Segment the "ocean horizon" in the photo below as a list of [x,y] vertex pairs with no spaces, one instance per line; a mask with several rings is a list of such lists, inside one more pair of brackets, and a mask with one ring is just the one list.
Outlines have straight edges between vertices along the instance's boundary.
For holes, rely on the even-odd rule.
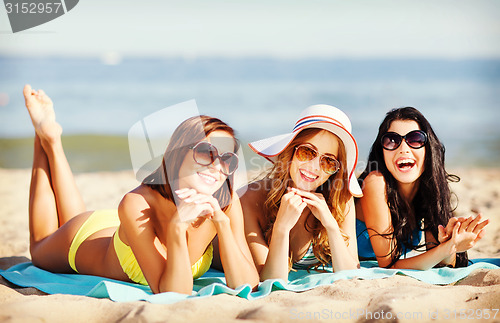
[[[64,128],[63,142],[71,165],[75,171],[123,170],[131,168],[127,139],[128,130],[144,117],[178,103],[195,99],[200,113],[221,118],[234,128],[242,144],[290,131],[299,113],[310,104],[330,104],[343,110],[350,118],[359,149],[359,164],[365,162],[380,123],[390,109],[403,106],[414,106],[424,114],[447,149],[446,159],[448,165],[456,167],[497,167],[500,160],[500,127],[496,124],[500,118],[498,103],[500,96],[500,60],[387,59],[301,59],[249,58],[122,58],[110,61],[97,58],[71,58],[53,57],[37,58],[0,56],[0,168],[31,168],[33,129],[24,105],[21,88],[28,82],[36,89],[43,88],[53,100],[58,121]],[[252,152],[245,150],[245,158],[252,158]]]

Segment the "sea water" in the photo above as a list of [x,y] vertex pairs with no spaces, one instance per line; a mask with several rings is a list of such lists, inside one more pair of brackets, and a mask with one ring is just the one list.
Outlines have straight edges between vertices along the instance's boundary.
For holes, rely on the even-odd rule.
[[97,58],[30,58],[0,57],[0,167],[30,167],[31,163],[33,129],[24,105],[22,90],[24,84],[29,83],[36,89],[43,88],[54,101],[58,121],[64,128],[64,145],[71,164],[76,171],[114,170],[131,168],[126,135],[133,124],[152,113],[184,101],[195,99],[200,113],[221,118],[236,129],[239,138],[244,143],[290,131],[299,113],[307,106],[320,103],[333,105],[345,111],[352,121],[353,133],[358,142],[361,165],[366,159],[371,145],[376,136],[378,127],[386,112],[395,107],[410,106],[418,108],[427,118],[446,147],[446,160],[450,166],[498,166],[500,159],[500,60],[428,60],[390,59],[364,60],[334,59],[301,59],[289,60],[269,58],[200,58],[187,60],[179,58],[123,58],[110,63]]

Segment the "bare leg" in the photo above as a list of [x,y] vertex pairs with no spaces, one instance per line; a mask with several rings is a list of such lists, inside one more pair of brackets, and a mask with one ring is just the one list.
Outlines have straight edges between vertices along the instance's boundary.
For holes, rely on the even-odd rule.
[[33,256],[38,243],[57,230],[59,226],[57,212],[55,197],[51,186],[49,165],[47,157],[41,145],[38,135],[35,135],[33,164],[30,190],[29,209],[30,250]]
[[43,149],[39,136],[35,135],[34,156],[30,190],[29,211],[30,251],[33,264],[50,271],[71,273],[72,271],[68,264],[67,258],[70,243],[72,238],[78,227],[78,223],[71,227],[66,225],[64,229],[59,227],[59,221],[57,211],[56,198],[52,189],[50,169],[48,159]]
[[[60,126],[55,120],[55,115],[52,102],[48,96],[41,90],[37,91],[32,90],[30,85],[26,85],[23,91],[25,98],[26,104],[36,132],[34,163],[30,203],[30,219],[35,217],[44,209],[39,209],[35,206],[39,203],[43,206],[45,198],[51,193],[45,189],[50,188],[57,210],[56,217],[59,227],[75,216],[85,211],[85,206],[82,198],[77,186],[63,150],[61,139],[62,130]],[[36,232],[32,232],[32,237],[42,237],[54,231],[52,224],[48,224],[47,228],[40,229],[40,235]],[[45,160],[46,162],[37,163],[38,158]],[[41,180],[41,174],[47,177],[47,180]],[[32,230],[38,230],[38,226],[33,226]],[[42,195],[39,202],[37,193]],[[33,219],[32,222],[36,223],[38,221]],[[40,183],[40,189],[36,186]]]
[[[92,212],[85,212],[85,206],[64,153],[61,140],[62,128],[55,120],[52,100],[42,91],[33,91],[30,86],[26,85],[23,91],[28,111],[35,129],[34,157],[30,190],[29,213],[30,239],[30,250],[33,264],[44,269],[54,272],[69,273],[73,272],[68,261],[68,253],[73,237]],[[109,277],[109,272],[116,273],[113,278],[128,280],[115,256],[113,260],[114,270],[109,271],[108,267],[102,267],[106,253],[109,247],[114,230],[108,228],[107,232],[102,231],[98,237],[90,242],[90,249],[91,258],[87,255],[84,259],[91,264],[90,269]],[[98,268],[105,268],[100,273]]]

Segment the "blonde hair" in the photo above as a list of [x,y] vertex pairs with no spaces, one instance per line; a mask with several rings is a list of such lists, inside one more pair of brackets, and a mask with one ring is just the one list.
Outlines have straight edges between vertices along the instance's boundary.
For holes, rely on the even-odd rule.
[[[312,137],[321,131],[327,131],[319,128],[311,128],[301,131],[283,151],[278,155],[273,167],[264,180],[270,181],[270,189],[268,193],[264,204],[265,214],[264,234],[269,245],[277,213],[280,206],[282,196],[286,193],[287,187],[291,186],[290,167],[296,147],[301,144],[306,142]],[[337,173],[329,177],[327,181],[317,188],[315,192],[323,194],[332,215],[339,225],[344,221],[346,212],[347,203],[351,197],[349,189],[349,176],[346,161],[346,156],[345,147],[342,141],[336,136],[339,143],[339,149],[337,158],[340,163],[340,168]],[[313,216],[310,212],[305,222],[305,229],[313,235],[312,241],[313,251],[315,256],[320,262],[320,264],[310,266],[316,269],[321,265],[325,266],[330,263],[331,255],[331,247],[328,241],[328,236],[325,227],[322,226],[319,220],[315,219],[312,228],[307,225],[309,217]],[[341,230],[342,235],[347,245],[350,237]],[[292,263],[292,259],[289,255],[289,265],[291,268]]]

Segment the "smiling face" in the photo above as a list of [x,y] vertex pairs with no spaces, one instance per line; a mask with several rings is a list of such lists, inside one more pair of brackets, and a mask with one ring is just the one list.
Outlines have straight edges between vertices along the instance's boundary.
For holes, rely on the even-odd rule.
[[[425,146],[418,149],[414,149],[408,146],[408,145],[404,139],[398,148],[391,151],[383,149],[384,159],[386,167],[398,182],[400,186],[405,185],[412,185],[417,183],[424,170],[424,165],[426,149]],[[387,132],[395,132],[402,136],[414,130],[421,130],[417,122],[412,120],[394,120],[391,124]]]
[[339,145],[338,138],[328,131],[322,130],[317,133],[301,144],[304,144],[316,150],[319,154],[314,160],[300,162],[294,154],[290,167],[290,176],[295,187],[307,191],[315,191],[320,186],[328,180],[331,175],[324,172],[320,166],[320,155],[326,155],[338,159]]
[[[178,188],[192,188],[203,194],[213,195],[222,185],[227,178],[227,176],[221,173],[221,169],[220,160],[216,158],[215,162],[207,166],[200,165],[194,161],[192,149],[186,154],[179,170],[178,181]],[[202,140],[210,143],[218,149],[218,154],[221,155],[226,152],[234,152],[234,138],[228,133],[224,131],[214,131]]]

